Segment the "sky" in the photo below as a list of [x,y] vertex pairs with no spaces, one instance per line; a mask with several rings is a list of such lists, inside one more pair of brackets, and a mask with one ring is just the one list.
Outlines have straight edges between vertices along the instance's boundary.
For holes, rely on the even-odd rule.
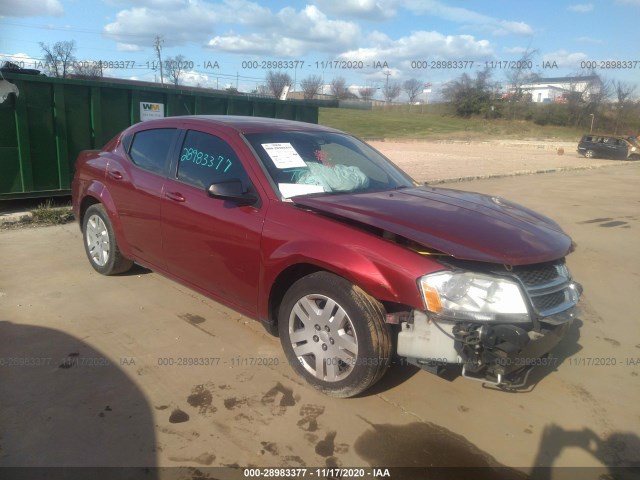
[[180,83],[215,88],[237,87],[240,91],[253,91],[263,84],[268,70],[287,72],[294,81],[294,89],[300,89],[300,81],[314,74],[322,77],[325,85],[338,76],[345,78],[349,86],[382,88],[387,81],[403,81],[413,78],[432,86],[428,94],[437,98],[443,85],[465,73],[472,75],[489,66],[493,80],[508,84],[505,75],[527,51],[532,51],[532,71],[546,78],[580,74],[595,65],[595,72],[608,79],[640,84],[640,53],[638,35],[640,20],[640,0],[540,0],[533,2],[506,0],[293,0],[0,0],[0,60],[11,60],[27,68],[42,69],[40,41],[50,46],[59,41],[75,40],[77,60],[111,62],[104,75],[160,82],[155,39],[160,36],[162,60],[182,54],[194,66],[186,70]]

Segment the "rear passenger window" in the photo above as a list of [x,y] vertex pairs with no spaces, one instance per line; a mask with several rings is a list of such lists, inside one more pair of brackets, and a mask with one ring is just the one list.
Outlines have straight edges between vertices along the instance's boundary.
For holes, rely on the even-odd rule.
[[206,188],[215,182],[226,180],[237,179],[241,180],[245,188],[249,188],[250,180],[235,152],[225,141],[216,136],[196,131],[190,130],[185,137],[178,164],[177,176],[178,180],[200,187]]
[[157,173],[164,173],[167,168],[167,163],[168,155],[173,143],[177,129],[153,129],[141,131],[135,134],[129,153],[131,159],[138,167]]

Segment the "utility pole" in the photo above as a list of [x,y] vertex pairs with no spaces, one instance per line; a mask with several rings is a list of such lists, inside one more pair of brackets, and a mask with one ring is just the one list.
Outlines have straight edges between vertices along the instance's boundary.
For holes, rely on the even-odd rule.
[[387,95],[388,95],[389,90],[388,87],[389,77],[391,74],[392,73],[388,70],[383,73],[386,75],[386,84],[384,93],[387,103],[391,102],[390,101]]
[[154,47],[155,48],[157,53],[160,70],[161,85],[163,85],[163,69],[162,64],[161,53],[162,45],[163,41],[160,36],[156,36]]

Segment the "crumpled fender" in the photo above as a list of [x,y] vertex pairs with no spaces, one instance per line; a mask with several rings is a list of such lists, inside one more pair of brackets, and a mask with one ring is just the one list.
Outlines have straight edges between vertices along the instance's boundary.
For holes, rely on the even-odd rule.
[[[325,239],[301,239],[283,243],[272,250],[265,259],[265,267],[261,277],[258,309],[260,318],[269,319],[269,302],[274,284],[280,275],[290,267],[300,264],[313,265],[342,277],[361,288],[367,293],[378,300],[408,305],[420,309],[424,308],[422,299],[418,290],[416,281],[420,276],[443,268],[440,264],[421,257],[402,247],[387,243],[384,249],[368,249],[354,250],[352,245],[341,244],[337,241],[328,243]],[[385,240],[369,237],[372,242]],[[386,256],[380,256],[379,252],[384,252]]]

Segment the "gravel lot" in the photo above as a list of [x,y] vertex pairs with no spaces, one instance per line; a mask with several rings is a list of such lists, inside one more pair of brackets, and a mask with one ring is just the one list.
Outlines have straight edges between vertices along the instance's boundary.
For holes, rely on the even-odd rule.
[[[605,166],[628,164],[630,162],[599,159],[588,159],[578,155],[575,142],[499,141],[488,143],[452,143],[380,141],[370,141],[369,143],[405,170],[417,181],[435,183],[445,181],[506,176],[565,170],[599,168]],[[557,149],[564,149],[564,154],[560,155]]]

